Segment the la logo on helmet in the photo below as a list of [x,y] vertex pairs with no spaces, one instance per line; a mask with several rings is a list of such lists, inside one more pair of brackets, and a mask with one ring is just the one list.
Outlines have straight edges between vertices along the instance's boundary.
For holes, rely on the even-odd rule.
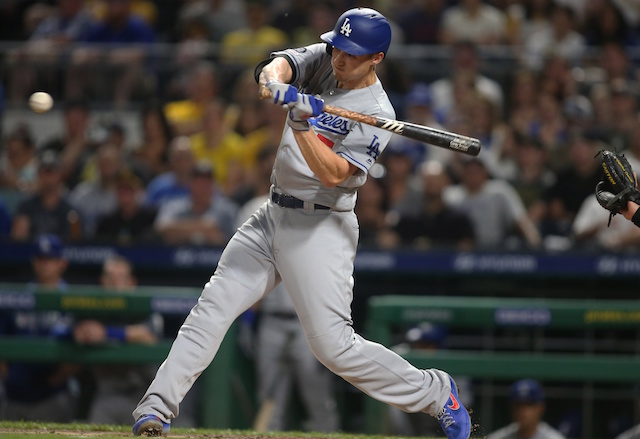
[[349,23],[349,18],[347,17],[344,22],[340,29],[340,33],[346,36],[347,37],[349,37],[352,31],[351,27]]

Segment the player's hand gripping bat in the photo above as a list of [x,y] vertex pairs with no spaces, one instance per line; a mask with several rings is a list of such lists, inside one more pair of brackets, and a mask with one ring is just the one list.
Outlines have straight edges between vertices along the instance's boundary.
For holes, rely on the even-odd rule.
[[[477,156],[480,152],[481,148],[481,143],[479,139],[469,137],[417,124],[368,115],[325,104],[323,110],[324,112],[342,117],[386,130],[399,135],[436,146],[473,156]],[[271,91],[267,88],[263,86],[260,90],[260,99],[271,99]]]

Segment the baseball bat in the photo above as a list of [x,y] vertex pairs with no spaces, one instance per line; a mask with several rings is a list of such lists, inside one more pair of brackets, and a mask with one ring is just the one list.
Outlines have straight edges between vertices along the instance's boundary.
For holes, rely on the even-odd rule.
[[254,421],[253,430],[257,432],[265,432],[269,430],[269,425],[271,421],[273,415],[273,411],[275,407],[275,402],[273,397],[268,397],[261,405]]
[[[323,108],[324,112],[342,117],[386,130],[398,135],[439,147],[463,153],[472,156],[476,156],[480,153],[481,147],[481,143],[479,139],[469,137],[446,131],[408,122],[399,121],[381,117],[368,115],[325,104]],[[260,93],[260,99],[271,99],[271,91],[263,86]]]

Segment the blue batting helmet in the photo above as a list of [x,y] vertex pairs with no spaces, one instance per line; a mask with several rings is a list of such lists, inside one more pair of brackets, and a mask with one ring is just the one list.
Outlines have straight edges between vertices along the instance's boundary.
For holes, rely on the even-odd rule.
[[353,55],[360,55],[371,54],[381,52],[386,53],[389,47],[391,39],[391,29],[388,21],[382,14],[371,8],[354,8],[345,12],[339,17],[333,30],[325,33],[320,36],[322,40],[347,53]]

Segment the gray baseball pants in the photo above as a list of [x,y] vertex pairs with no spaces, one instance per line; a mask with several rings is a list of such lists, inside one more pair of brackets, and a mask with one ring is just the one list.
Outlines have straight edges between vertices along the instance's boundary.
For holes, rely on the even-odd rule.
[[133,413],[134,419],[146,414],[153,414],[167,422],[178,416],[180,403],[195,381],[214,358],[224,336],[235,319],[275,286],[279,274],[290,295],[312,351],[318,360],[333,372],[375,399],[409,412],[426,412],[434,416],[442,409],[450,394],[449,374],[436,369],[420,370],[392,351],[381,345],[364,339],[353,330],[351,316],[353,264],[358,240],[358,222],[354,212],[282,208],[268,201],[238,230],[224,250],[216,270],[179,331],[166,360],[161,365],[154,380]]

